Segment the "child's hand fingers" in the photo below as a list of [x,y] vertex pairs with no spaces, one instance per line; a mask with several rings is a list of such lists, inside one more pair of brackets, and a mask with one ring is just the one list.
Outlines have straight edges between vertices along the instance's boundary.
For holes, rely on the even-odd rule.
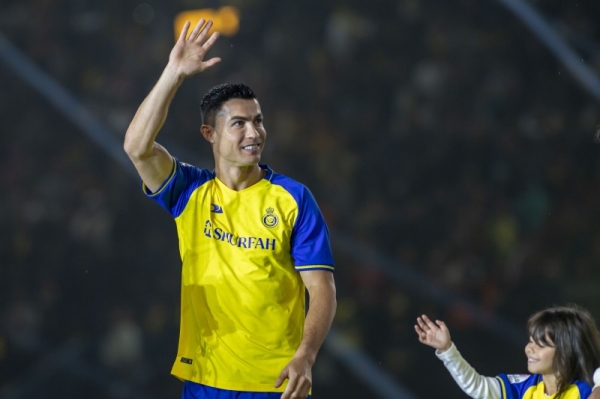
[[436,320],[436,323],[443,332],[447,332],[449,331],[446,325],[443,321],[439,320]]
[[424,325],[424,323],[421,317],[417,317],[417,323],[419,328],[422,329],[423,329]]
[[418,325],[415,325],[414,327],[416,332],[419,336],[419,338],[420,338],[426,334],[424,330]]
[[422,343],[428,343],[428,336],[426,332],[419,328],[419,326],[415,325],[414,327],[416,332],[418,336],[419,341]]
[[419,338],[420,340],[421,338],[425,333],[420,329],[420,327],[418,325],[415,325],[414,328]]
[[429,333],[427,332],[431,331],[431,326],[427,322],[425,319],[426,316],[421,317],[417,318],[418,325],[420,329],[421,329],[423,333]]
[[422,316],[426,326],[430,329],[432,330],[436,330],[437,328],[436,324],[435,324],[425,315]]

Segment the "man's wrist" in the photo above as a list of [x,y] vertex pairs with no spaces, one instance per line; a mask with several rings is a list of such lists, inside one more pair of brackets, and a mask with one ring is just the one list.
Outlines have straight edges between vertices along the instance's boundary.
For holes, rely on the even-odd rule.
[[294,358],[299,358],[303,359],[312,367],[314,364],[316,360],[316,353],[312,353],[312,351],[303,350],[301,348],[295,353]]
[[180,84],[185,80],[186,76],[180,72],[178,68],[168,63],[163,72],[162,77],[176,84]]

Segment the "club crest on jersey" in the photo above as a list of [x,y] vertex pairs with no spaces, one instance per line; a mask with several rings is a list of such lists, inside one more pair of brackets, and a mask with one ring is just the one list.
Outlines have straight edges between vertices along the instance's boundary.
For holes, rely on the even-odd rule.
[[278,224],[279,218],[278,216],[274,214],[274,209],[270,207],[266,209],[266,213],[267,214],[263,215],[262,221],[263,225],[267,227],[268,228],[272,228],[276,226]]

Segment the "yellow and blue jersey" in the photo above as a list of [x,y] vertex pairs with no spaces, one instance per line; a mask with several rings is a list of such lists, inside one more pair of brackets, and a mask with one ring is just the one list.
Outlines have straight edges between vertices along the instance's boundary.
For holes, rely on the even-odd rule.
[[[500,383],[503,399],[550,399],[555,397],[555,395],[546,396],[545,392],[545,386],[541,375],[537,374],[529,375],[512,375],[500,374],[497,378]],[[587,399],[591,393],[591,389],[590,385],[582,381],[574,381],[569,387],[561,399]]]
[[280,372],[291,359],[301,342],[305,316],[305,287],[298,272],[312,270],[334,270],[334,265],[327,226],[313,196],[305,186],[262,165],[264,178],[248,188],[238,191],[230,189],[217,178],[214,172],[174,160],[172,173],[155,193],[151,193],[144,187],[145,192],[171,214],[176,222],[182,266],[180,337],[177,356],[171,373],[179,378],[222,389],[240,391],[283,392],[285,385],[277,389],[273,386]]

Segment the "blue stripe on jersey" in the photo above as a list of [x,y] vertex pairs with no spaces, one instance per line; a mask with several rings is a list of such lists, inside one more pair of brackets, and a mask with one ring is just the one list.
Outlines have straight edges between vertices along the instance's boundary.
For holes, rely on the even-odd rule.
[[334,262],[332,252],[329,243],[329,232],[324,219],[312,194],[307,187],[283,175],[274,173],[270,180],[274,184],[281,186],[292,195],[298,206],[298,215],[292,231],[291,241],[292,255],[296,267],[310,265],[319,265],[334,266]]
[[175,158],[173,158],[173,169],[168,178],[164,181],[159,189],[154,193],[149,192],[144,186],[144,192],[170,213],[175,218],[181,215],[193,191],[208,181],[214,178],[214,174],[205,169],[200,169],[192,165],[180,162]]
[[[273,392],[248,392],[224,390],[200,384],[189,381],[185,381],[183,390],[182,399],[280,399],[282,394],[280,391],[279,393]],[[310,395],[306,398],[310,399]]]

